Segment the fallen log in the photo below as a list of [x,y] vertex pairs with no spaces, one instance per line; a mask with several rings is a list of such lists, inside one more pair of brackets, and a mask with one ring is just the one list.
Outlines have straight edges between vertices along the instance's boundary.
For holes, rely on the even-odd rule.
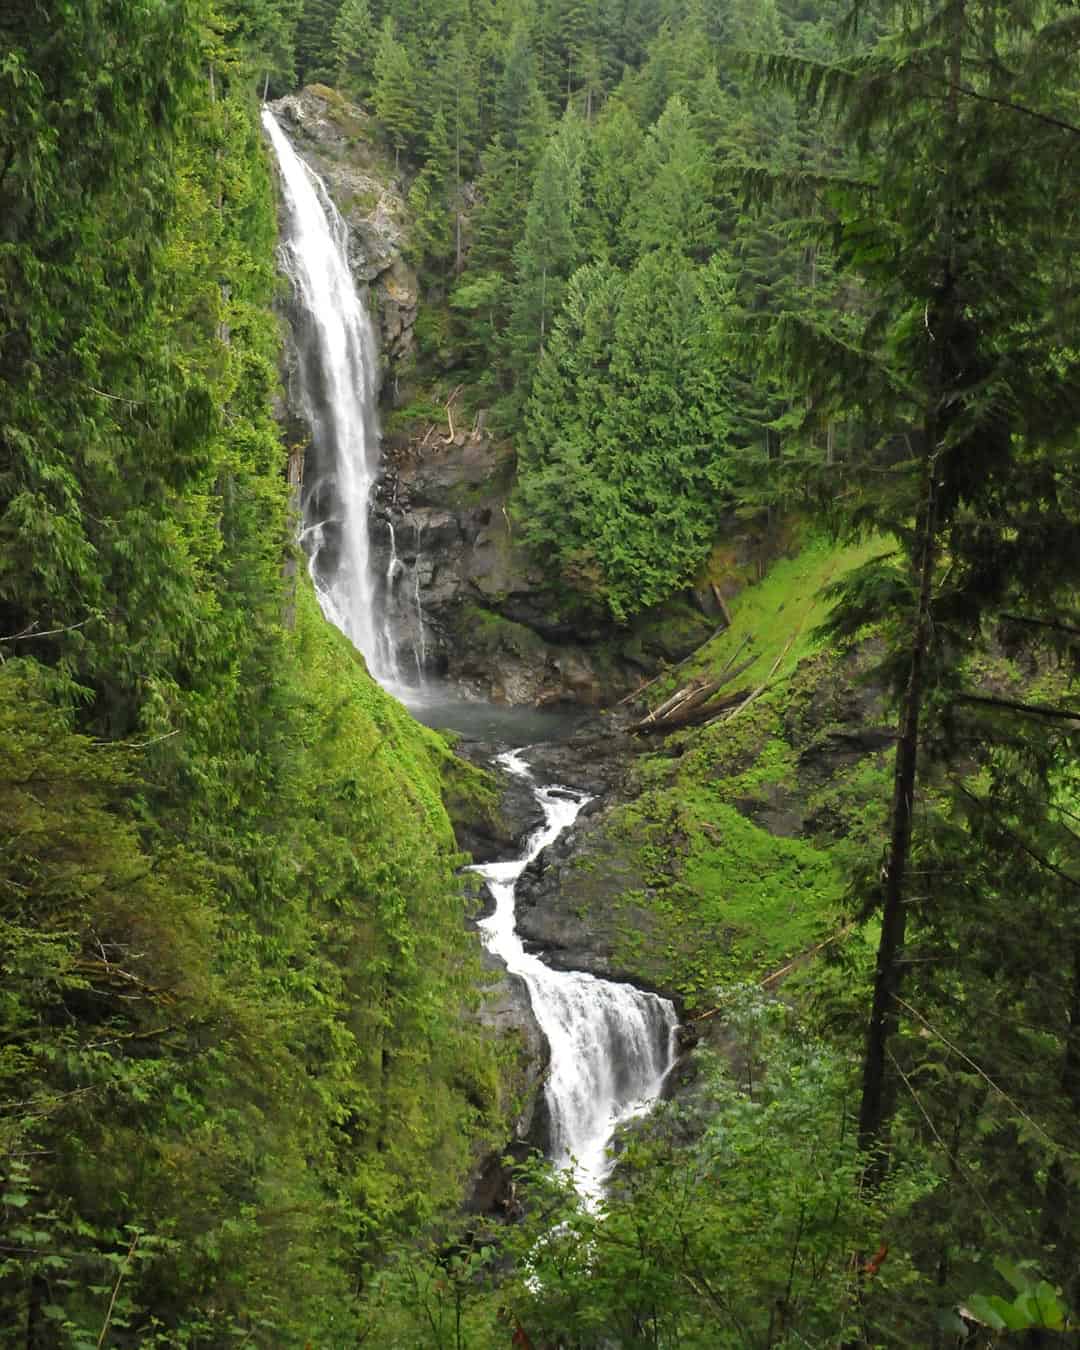
[[635,734],[646,735],[662,734],[685,727],[709,721],[721,713],[736,708],[751,696],[752,690],[746,687],[721,699],[696,703],[692,708],[680,709],[661,720],[643,721],[632,726],[629,731]]
[[711,590],[717,605],[728,627],[730,628],[732,621],[731,615],[723,595],[720,589],[715,582],[711,584]]
[[678,708],[687,699],[706,691],[703,696],[706,697],[720,687],[714,683],[706,684],[701,681],[695,681],[690,684],[681,688],[674,694],[647,714],[643,722],[651,722],[663,719]]
[[682,688],[642,719],[642,725],[668,719],[676,712],[700,705],[754,664],[758,657],[753,654],[733,669],[727,669],[731,664],[730,660],[717,678],[707,683],[697,680]]
[[[701,650],[725,631],[723,628],[717,628],[686,656],[672,666],[664,669],[621,699],[615,706],[620,707],[629,704],[658,682],[680,669],[694,658]],[[730,665],[748,643],[753,642],[753,635],[747,634],[731,656],[723,669]]]

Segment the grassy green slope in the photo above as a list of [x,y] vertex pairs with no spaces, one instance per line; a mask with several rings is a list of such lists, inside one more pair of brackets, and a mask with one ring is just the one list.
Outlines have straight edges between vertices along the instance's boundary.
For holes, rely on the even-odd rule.
[[844,887],[844,858],[857,842],[879,830],[888,735],[878,698],[858,679],[868,657],[845,656],[816,644],[813,632],[828,610],[821,590],[875,550],[873,545],[842,549],[811,539],[795,557],[780,560],[761,583],[746,589],[732,602],[732,625],[648,694],[654,708],[692,677],[710,677],[754,658],[730,687],[754,690],[757,696],[735,713],[704,727],[671,734],[636,765],[634,800],[608,813],[573,886],[580,914],[611,934],[618,969],[681,994],[692,1007],[726,979],[762,974],[814,944],[832,928]]

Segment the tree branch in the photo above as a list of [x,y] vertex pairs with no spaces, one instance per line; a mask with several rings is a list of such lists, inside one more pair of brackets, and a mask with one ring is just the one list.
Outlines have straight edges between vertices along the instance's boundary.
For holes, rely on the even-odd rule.
[[109,1330],[121,1284],[139,1240],[140,1234],[136,1233],[116,1277],[104,1323],[97,1341],[98,1350],[103,1346]]
[[1025,703],[1007,699],[970,694],[958,694],[953,702],[1001,709],[1054,720],[1080,722],[1080,710]]
[[951,91],[975,100],[992,104],[1034,119],[1076,136],[1080,136],[1080,127],[1071,123],[1003,98],[979,92],[960,84],[950,83],[948,87]]
[[15,634],[0,637],[0,642],[14,642],[22,640],[28,640],[58,635],[79,629],[93,620],[96,616],[92,615],[78,623],[50,630],[37,630],[36,625],[32,624],[20,632]]
[[1080,628],[1054,620],[1034,618],[1009,612],[1004,612],[999,615],[1000,620],[1027,626],[1044,628],[1057,632],[1080,638]]

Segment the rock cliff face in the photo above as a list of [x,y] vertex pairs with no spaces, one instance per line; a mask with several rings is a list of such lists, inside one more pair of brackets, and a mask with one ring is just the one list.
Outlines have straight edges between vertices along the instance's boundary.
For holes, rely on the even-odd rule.
[[429,423],[413,436],[391,439],[385,448],[383,473],[376,489],[373,554],[385,580],[388,617],[399,636],[399,663],[404,673],[421,670],[450,682],[469,695],[499,702],[542,705],[566,702],[599,707],[638,685],[662,663],[684,655],[713,631],[718,621],[686,598],[625,628],[615,625],[600,606],[562,590],[518,541],[510,500],[516,462],[512,448],[493,439],[479,426],[450,435],[450,422],[440,425]]

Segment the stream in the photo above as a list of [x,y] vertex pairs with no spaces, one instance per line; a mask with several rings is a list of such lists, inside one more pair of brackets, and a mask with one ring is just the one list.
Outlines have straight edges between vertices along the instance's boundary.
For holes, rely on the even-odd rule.
[[551,1062],[545,1090],[550,1120],[549,1152],[557,1167],[570,1168],[578,1191],[588,1200],[597,1200],[610,1169],[607,1147],[617,1127],[647,1109],[657,1098],[671,1062],[676,1015],[669,1000],[585,973],[554,971],[538,955],[527,953],[516,929],[515,883],[530,861],[571,825],[589,797],[569,789],[532,782],[532,774],[520,751],[507,751],[496,760],[512,774],[529,780],[546,821],[529,839],[520,858],[473,867],[485,880],[495,902],[494,913],[479,924],[487,948],[525,981],[535,1016],[550,1046]]

